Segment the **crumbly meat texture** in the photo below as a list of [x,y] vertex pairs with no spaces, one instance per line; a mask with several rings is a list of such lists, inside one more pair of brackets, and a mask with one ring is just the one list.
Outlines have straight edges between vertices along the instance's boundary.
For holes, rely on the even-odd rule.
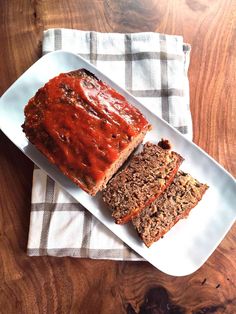
[[67,176],[89,194],[94,195],[105,187],[107,182],[140,143],[151,126],[139,110],[127,102],[125,98],[105,83],[99,80],[87,70],[81,69],[67,73],[63,73],[52,79],[41,88],[25,107],[25,121],[22,127],[28,139],[54,164]]
[[176,224],[181,219],[187,217],[191,209],[196,206],[209,186],[205,184],[200,183],[188,174],[181,171],[179,171],[175,177],[171,185],[164,191],[160,197],[147,207],[136,217],[132,221],[133,224],[141,238],[147,247],[149,247],[158,240]]
[[158,197],[167,187],[172,181],[183,159],[180,155],[175,152],[163,149],[159,146],[149,142],[145,144],[142,152],[132,157],[127,167],[123,170],[114,176],[114,178],[108,183],[107,187],[103,192],[103,201],[113,210],[112,214],[117,224],[122,224],[127,222],[137,215],[144,208]]

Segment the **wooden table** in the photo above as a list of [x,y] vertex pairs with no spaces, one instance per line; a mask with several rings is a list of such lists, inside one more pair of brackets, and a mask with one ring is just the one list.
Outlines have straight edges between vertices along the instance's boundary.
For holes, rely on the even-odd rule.
[[[146,262],[121,262],[66,258],[40,257],[31,258],[26,256],[26,249],[29,221],[32,171],[34,165],[1,133],[0,162],[0,313],[196,313],[236,313],[236,224],[231,230],[218,248],[200,270],[189,276],[178,278],[165,275]],[[42,30],[53,27],[62,27],[109,32],[125,32],[152,31],[183,35],[185,41],[192,45],[191,61],[189,74],[191,93],[191,106],[194,128],[194,141],[218,161],[232,174],[236,176],[236,90],[235,86],[236,78],[236,0],[223,0],[177,0],[173,1],[97,0],[41,0],[36,1],[24,0],[1,0],[0,5],[0,52],[1,56],[0,71],[0,90],[1,94],[31,65],[41,56]]]

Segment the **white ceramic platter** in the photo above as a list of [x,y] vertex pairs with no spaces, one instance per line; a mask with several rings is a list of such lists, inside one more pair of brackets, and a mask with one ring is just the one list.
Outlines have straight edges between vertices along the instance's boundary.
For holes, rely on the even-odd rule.
[[[43,169],[68,192],[94,215],[108,228],[136,252],[160,270],[170,275],[181,276],[190,274],[197,270],[207,259],[217,247],[235,221],[236,217],[236,183],[233,177],[208,155],[164,121],[152,113],[127,92],[118,86],[93,66],[78,56],[68,52],[58,51],[44,56],[33,65],[12,85],[0,99],[0,125],[2,130],[10,140],[36,164]],[[102,203],[101,196],[91,197],[76,186],[55,167],[50,164],[42,154],[29,143],[24,134],[21,127],[24,121],[24,106],[35,93],[42,86],[51,78],[62,72],[67,72],[80,68],[84,68],[92,72],[99,78],[105,81],[127,98],[129,102],[141,110],[154,128],[148,134],[145,139],[156,143],[161,137],[168,138],[173,145],[174,150],[180,153],[186,159],[180,168],[197,178],[200,182],[207,183],[210,187],[205,194],[202,200],[191,212],[188,218],[179,222],[168,232],[164,238],[153,244],[151,248],[146,248],[137,235],[130,224],[123,226],[114,223],[109,212]]]

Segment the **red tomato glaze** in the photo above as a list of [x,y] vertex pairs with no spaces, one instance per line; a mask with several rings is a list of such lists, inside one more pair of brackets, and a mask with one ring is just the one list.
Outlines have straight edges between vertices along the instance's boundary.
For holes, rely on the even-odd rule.
[[[86,71],[81,70],[81,75],[76,76],[65,73],[58,76],[52,79],[42,88],[37,93],[29,102],[25,109],[25,114],[28,120],[31,120],[41,130],[46,134],[46,140],[42,142],[42,137],[35,135],[34,140],[34,144],[54,163],[60,166],[64,173],[72,175],[74,172],[74,177],[78,177],[78,172],[81,178],[88,186],[95,184],[103,178],[105,172],[119,156],[120,152],[125,149],[135,136],[136,136],[143,130],[149,128],[149,124],[140,111],[127,102],[125,98],[109,86],[92,75],[88,75]],[[37,104],[40,103],[40,110]]]

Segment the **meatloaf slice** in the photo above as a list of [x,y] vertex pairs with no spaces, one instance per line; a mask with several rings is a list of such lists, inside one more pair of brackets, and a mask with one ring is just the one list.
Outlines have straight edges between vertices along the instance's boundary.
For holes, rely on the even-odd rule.
[[147,207],[136,217],[132,220],[133,224],[146,246],[150,247],[153,243],[159,239],[177,223],[181,219],[187,217],[191,209],[196,206],[201,199],[208,186],[199,182],[188,174],[181,171],[179,171],[175,177],[171,185],[164,191],[160,197]]
[[145,144],[142,152],[133,157],[127,167],[115,176],[108,184],[103,193],[103,199],[106,204],[111,207],[113,211],[112,215],[115,219],[116,223],[121,224],[126,223],[134,217],[144,208],[156,199],[167,187],[173,180],[174,176],[183,160],[181,156],[175,152],[163,149],[159,146],[149,142]]
[[81,69],[67,73],[63,73],[52,79],[41,88],[25,107],[25,121],[22,127],[28,139],[54,164],[59,167],[62,172],[89,194],[94,195],[105,187],[107,182],[140,143],[151,126],[139,110],[127,102],[125,98],[105,83],[99,80],[87,70]]

